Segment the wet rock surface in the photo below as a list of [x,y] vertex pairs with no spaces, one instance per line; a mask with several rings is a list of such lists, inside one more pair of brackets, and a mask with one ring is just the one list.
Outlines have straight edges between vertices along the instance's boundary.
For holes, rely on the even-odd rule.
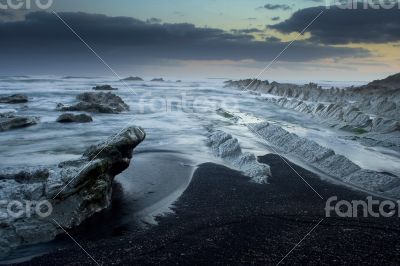
[[249,129],[258,137],[263,139],[280,151],[291,154],[303,161],[327,174],[331,177],[359,188],[384,195],[389,197],[400,198],[400,194],[394,194],[393,192],[400,187],[400,178],[390,174],[362,169],[357,165],[347,158],[341,155],[337,154],[331,149],[324,147],[313,141],[297,136],[296,134],[290,133],[278,126],[265,122],[264,123],[252,124],[248,125]]
[[20,128],[24,128],[32,126],[38,124],[40,119],[37,117],[31,117],[23,116],[15,115],[17,114],[10,112],[12,113],[0,113],[0,132],[1,132],[18,129]]
[[42,217],[35,212],[29,216],[25,215],[18,217],[8,215],[7,213],[0,213],[0,256],[6,255],[10,250],[20,246],[44,242],[54,239],[57,234],[64,233],[58,224],[65,228],[73,228],[92,215],[109,206],[112,190],[112,184],[114,177],[123,171],[129,166],[134,148],[144,140],[145,136],[143,129],[136,127],[130,127],[117,136],[113,136],[110,141],[105,141],[88,149],[79,160],[62,162],[57,166],[46,166],[21,169],[3,169],[0,173],[0,199],[9,201],[28,202],[34,201],[33,206],[47,200],[53,208],[50,216]]
[[28,101],[28,97],[26,95],[20,94],[14,94],[16,95],[6,96],[0,96],[0,103],[13,104],[23,103],[27,103]]
[[251,153],[243,153],[240,146],[238,140],[231,135],[226,133],[222,131],[216,131],[208,135],[207,145],[212,149],[215,156],[221,158],[225,161],[231,164],[232,166],[241,171],[246,175],[252,178],[252,180],[258,183],[268,183],[268,176],[270,176],[270,170],[268,165],[258,163],[255,155]]
[[120,113],[129,110],[129,106],[118,96],[110,92],[104,93],[106,92],[87,92],[81,94],[77,96],[78,103],[70,106],[66,106],[62,104],[57,104],[57,110],[62,111],[82,111],[96,113]]
[[93,121],[92,117],[86,114],[80,114],[76,115],[71,113],[67,113],[60,115],[57,120],[57,122],[62,123],[88,123]]

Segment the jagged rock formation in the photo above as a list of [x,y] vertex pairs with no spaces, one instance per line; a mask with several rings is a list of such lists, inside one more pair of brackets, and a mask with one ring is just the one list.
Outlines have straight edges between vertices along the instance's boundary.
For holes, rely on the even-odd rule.
[[400,150],[400,73],[389,77],[386,79],[372,82],[365,86],[342,89],[337,88],[323,89],[316,84],[311,83],[306,85],[282,84],[275,82],[269,83],[268,81],[250,80],[230,81],[226,82],[226,87],[232,87],[249,90],[254,94],[262,95],[261,93],[269,94],[277,97],[259,97],[259,99],[312,116],[324,124],[361,135],[358,139],[362,144],[369,145],[378,145],[396,150]]
[[37,117],[29,117],[19,116],[14,113],[10,112],[6,112],[8,113],[0,113],[0,132],[7,131],[20,128],[23,128],[35,125],[39,122],[39,118]]
[[226,82],[226,86],[235,87],[243,89],[249,87],[246,89],[264,93],[266,93],[287,98],[294,98],[302,101],[323,102],[328,102],[346,106],[351,105],[364,113],[382,117],[388,119],[394,119],[400,122],[400,82],[399,78],[400,74],[397,74],[386,79],[372,82],[367,85],[355,88],[338,89],[340,88],[323,89],[316,84],[311,83],[306,85],[282,84],[276,82],[272,82],[256,80],[248,87],[252,80],[230,81]]
[[110,92],[106,93],[102,92],[87,92],[77,96],[78,103],[74,105],[70,106],[65,106],[62,104],[57,104],[57,109],[60,111],[83,111],[97,113],[118,113],[129,110],[129,106],[118,96]]
[[392,119],[387,119],[380,117],[371,118],[371,116],[360,111],[360,109],[354,106],[343,106],[339,104],[331,103],[322,103],[308,102],[295,99],[281,98],[267,98],[262,99],[271,103],[276,104],[284,108],[290,109],[311,115],[316,118],[328,124],[333,127],[358,133],[373,132],[388,133],[400,131],[400,122]]
[[371,191],[385,195],[400,198],[400,179],[393,175],[362,169],[344,156],[337,154],[332,150],[322,146],[315,142],[298,136],[285,130],[278,126],[265,122],[264,123],[252,124],[248,125],[249,129],[259,137],[263,139],[279,150],[297,157],[308,164],[321,170],[330,176],[341,181],[369,191]]
[[116,88],[111,87],[113,86],[107,85],[98,85],[100,86],[96,86],[91,89],[99,91],[103,90],[106,91],[110,91],[119,90]]
[[121,134],[112,138],[110,142],[105,141],[88,149],[80,159],[73,161],[67,161],[53,167],[39,167],[28,169],[5,169],[0,172],[0,196],[1,200],[24,202],[33,201],[32,209],[38,202],[47,201],[52,205],[51,215],[47,217],[40,217],[35,211],[29,216],[13,217],[7,214],[5,208],[0,208],[0,256],[3,256],[12,249],[22,245],[34,244],[54,239],[56,235],[64,232],[57,224],[67,229],[78,225],[84,220],[96,213],[109,206],[112,190],[112,184],[114,177],[126,169],[129,165],[135,147],[145,139],[145,132],[139,127],[130,127]]
[[57,120],[57,122],[62,123],[88,123],[93,121],[92,117],[86,114],[81,114],[77,115],[70,113],[67,113],[60,115]]
[[232,137],[233,136],[222,131],[217,131],[212,133],[208,137],[207,145],[210,146],[215,156],[221,158],[239,170],[244,172],[244,174],[252,178],[252,180],[258,183],[266,183],[268,180],[268,176],[270,176],[270,169],[267,165],[258,163],[257,159],[254,154],[250,153],[243,153],[237,139]]
[[0,97],[0,103],[13,104],[23,103],[27,103],[28,101],[28,97],[25,95],[19,94],[15,94],[15,95]]

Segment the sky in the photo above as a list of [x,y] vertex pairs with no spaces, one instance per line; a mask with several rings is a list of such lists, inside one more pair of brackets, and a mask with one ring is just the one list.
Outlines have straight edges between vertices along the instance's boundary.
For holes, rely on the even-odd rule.
[[363,3],[354,3],[351,9],[321,0],[274,1],[258,0],[133,0],[54,0],[50,8],[42,10],[34,4],[36,0],[18,0],[31,1],[31,9],[24,6],[20,9],[4,8],[9,3],[17,0],[0,0],[0,75],[110,76],[115,74],[92,52],[95,51],[118,76],[169,77],[180,79],[209,78],[256,78],[262,69],[269,66],[259,78],[273,80],[293,80],[316,81],[320,80],[365,81],[381,78],[399,72],[400,54],[400,4],[394,3],[390,6],[368,6]]

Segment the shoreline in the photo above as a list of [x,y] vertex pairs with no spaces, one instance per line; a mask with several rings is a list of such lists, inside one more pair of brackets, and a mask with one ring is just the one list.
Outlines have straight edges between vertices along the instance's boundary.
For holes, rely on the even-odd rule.
[[[319,221],[325,217],[324,209],[325,203],[276,155],[271,154],[259,157],[259,162],[270,164],[272,175],[269,184],[255,184],[238,172],[220,165],[209,163],[200,165],[193,175],[192,181],[173,207],[174,212],[157,218],[158,225],[139,231],[97,241],[84,241],[80,242],[85,248],[98,262],[109,264],[113,263],[158,264],[172,265],[193,263],[202,264],[216,264],[224,262],[235,264],[252,263],[258,265],[277,264],[309,230]],[[336,264],[356,264],[371,265],[378,263],[384,257],[392,262],[400,262],[400,256],[397,251],[400,246],[399,234],[400,230],[399,218],[361,218],[357,219],[343,218],[326,218],[282,264],[287,265],[300,265],[307,262],[311,265],[324,265],[335,261]],[[334,195],[346,200],[365,199],[368,194],[324,181],[314,174],[296,165],[290,164],[325,198]],[[35,259],[22,265],[39,265],[44,263],[89,265],[93,263],[78,247],[73,246]],[[74,235],[78,241],[80,235]]]
[[[170,152],[156,152],[149,151],[136,153],[128,169],[116,177],[113,186],[113,190],[112,199],[110,207],[94,215],[86,220],[79,226],[68,231],[72,234],[77,234],[82,238],[89,241],[97,241],[118,236],[125,232],[134,232],[143,230],[147,227],[156,225],[157,223],[154,217],[171,213],[171,206],[183,192],[189,184],[195,169],[190,161],[177,154]],[[0,265],[15,263],[28,262],[33,258],[40,256],[44,256],[54,250],[67,248],[71,246],[70,238],[65,235],[60,235],[53,241],[36,245],[28,246],[24,246],[12,252],[7,258],[0,260]],[[152,167],[155,163],[159,168]],[[146,174],[146,178],[142,177]]]

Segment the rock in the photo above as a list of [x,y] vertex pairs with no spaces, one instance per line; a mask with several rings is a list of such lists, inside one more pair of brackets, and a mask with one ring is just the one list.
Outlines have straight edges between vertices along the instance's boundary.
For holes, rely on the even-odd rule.
[[126,169],[129,165],[133,153],[133,149],[146,138],[143,129],[136,127],[130,127],[110,141],[105,141],[88,149],[79,160],[63,162],[56,166],[25,169],[20,171],[13,169],[4,169],[0,171],[0,199],[10,201],[31,202],[34,210],[41,202],[46,201],[51,204],[52,210],[49,217],[40,217],[35,211],[29,216],[14,217],[8,216],[3,211],[0,207],[0,257],[5,255],[11,250],[20,246],[33,244],[54,239],[58,234],[63,233],[58,224],[67,229],[77,226],[83,221],[94,214],[109,206],[112,192],[112,184],[114,177]]
[[181,80],[177,80],[176,83],[181,83],[182,81]]
[[67,113],[60,115],[56,122],[63,123],[70,123],[74,122],[79,123],[86,123],[91,122],[93,121],[92,117],[86,114],[82,114],[76,115],[70,113]]
[[[305,101],[340,103],[344,108],[348,106],[355,105],[360,109],[357,111],[367,114],[372,114],[381,116],[387,119],[394,119],[400,121],[400,93],[400,83],[399,78],[400,74],[396,74],[385,79],[372,82],[364,86],[341,89],[336,88],[324,89],[317,85],[312,83],[304,85],[299,85],[274,82],[270,83],[258,80],[251,80],[251,79],[235,81],[229,81],[225,82],[225,87],[234,87],[240,89],[245,89],[258,92],[271,94],[278,96]],[[327,112],[331,111],[328,108]]]
[[119,80],[122,81],[143,81],[143,79],[139,77],[131,77],[133,76],[129,77]]
[[268,183],[268,176],[270,176],[270,169],[268,165],[258,163],[257,159],[254,154],[248,153],[243,153],[237,139],[232,137],[233,136],[222,131],[218,131],[211,133],[208,137],[207,145],[210,146],[215,156],[221,158],[229,163],[234,167],[241,171],[246,175],[252,178],[253,181],[259,183]]
[[[337,88],[323,89],[319,86],[313,83],[301,85],[274,82],[270,83],[264,81],[247,79],[248,80],[230,81],[225,82],[225,87],[231,87],[243,90],[246,89],[252,94],[256,95],[261,94],[260,99],[276,105],[303,113],[312,117],[322,124],[358,135],[362,134],[364,138],[356,140],[363,144],[372,143],[394,150],[400,150],[400,74],[396,74],[382,80],[374,81],[364,86],[341,89]],[[272,96],[264,97],[261,93],[271,94]]]
[[0,97],[0,103],[14,104],[23,103],[27,103],[28,101],[28,97],[25,95],[19,94],[15,94],[15,95]]
[[106,93],[102,92],[87,92],[77,96],[77,98],[80,102],[74,105],[70,106],[65,106],[62,104],[57,104],[57,110],[62,111],[82,111],[96,113],[118,113],[129,110],[129,106],[118,96],[110,92]]
[[18,116],[13,113],[0,113],[0,132],[8,131],[11,130],[16,129],[23,128],[35,125],[39,122],[39,118],[37,117],[30,117]]
[[[295,156],[304,162],[320,170],[328,175],[341,181],[363,189],[389,196],[393,196],[400,198],[400,179],[392,175],[363,169],[344,156],[337,154],[332,150],[322,146],[315,142],[298,136],[285,130],[281,127],[266,122],[247,125],[249,129],[259,137],[263,139],[280,151],[289,153]],[[399,194],[395,195],[393,193],[399,190]]]
[[116,88],[111,87],[113,86],[107,85],[98,85],[100,86],[96,86],[91,89],[96,90],[101,90],[110,91],[119,90]]
[[164,82],[164,79],[162,78],[155,78],[150,81],[154,82]]

